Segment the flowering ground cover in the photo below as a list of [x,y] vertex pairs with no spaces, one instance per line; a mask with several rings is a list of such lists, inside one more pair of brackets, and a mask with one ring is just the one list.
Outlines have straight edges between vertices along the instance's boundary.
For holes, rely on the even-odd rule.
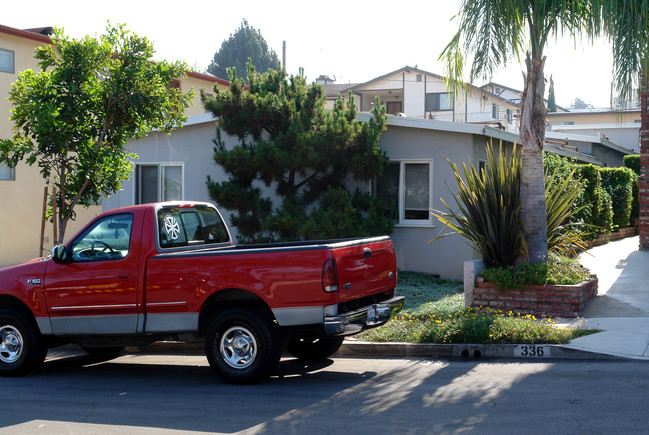
[[464,307],[463,285],[461,281],[445,280],[421,273],[399,271],[397,294],[406,297],[406,303],[401,313],[394,319],[381,327],[366,331],[357,336],[358,340],[377,342],[397,342],[455,344],[461,343],[484,344],[557,344],[566,343],[576,337],[589,334],[591,332],[556,327],[553,319],[539,319],[533,316],[525,316],[488,309],[478,310]]

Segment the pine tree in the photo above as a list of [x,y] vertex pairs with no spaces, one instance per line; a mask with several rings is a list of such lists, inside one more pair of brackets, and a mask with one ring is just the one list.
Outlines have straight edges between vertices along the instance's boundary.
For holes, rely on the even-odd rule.
[[219,50],[215,53],[212,61],[206,71],[220,78],[228,79],[229,75],[226,69],[234,67],[239,71],[246,71],[246,65],[249,59],[255,67],[260,73],[266,72],[267,70],[277,68],[279,64],[279,60],[275,51],[269,48],[267,43],[261,34],[261,32],[248,24],[247,20],[244,19],[239,27],[228,39],[223,41]]
[[[207,184],[210,196],[223,207],[234,212],[231,216],[232,224],[237,227],[240,242],[247,243],[282,240],[334,238],[388,234],[392,232],[393,224],[384,205],[370,195],[359,192],[351,193],[345,185],[349,176],[358,181],[368,181],[381,173],[389,160],[378,146],[378,139],[386,123],[385,108],[377,103],[369,122],[358,122],[353,96],[346,105],[340,95],[332,110],[325,110],[325,96],[321,86],[315,83],[308,85],[302,72],[289,78],[283,70],[271,70],[261,74],[248,62],[248,84],[236,75],[236,69],[230,70],[230,89],[210,96],[202,92],[203,105],[218,119],[219,131],[215,140],[214,160],[230,176],[227,182],[215,182],[208,176]],[[241,143],[227,150],[220,136],[220,131],[238,137]],[[275,204],[269,197],[263,197],[262,184],[273,189],[278,199]]]

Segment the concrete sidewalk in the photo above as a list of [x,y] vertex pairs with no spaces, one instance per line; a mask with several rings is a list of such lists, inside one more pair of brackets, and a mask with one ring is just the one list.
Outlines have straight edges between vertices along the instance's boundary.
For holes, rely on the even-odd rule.
[[582,314],[583,318],[574,321],[566,326],[582,329],[598,329],[603,331],[573,340],[563,348],[627,358],[649,359],[649,251],[638,250],[639,237],[635,236],[593,248],[580,257],[582,264],[599,277],[598,295],[589,301]]

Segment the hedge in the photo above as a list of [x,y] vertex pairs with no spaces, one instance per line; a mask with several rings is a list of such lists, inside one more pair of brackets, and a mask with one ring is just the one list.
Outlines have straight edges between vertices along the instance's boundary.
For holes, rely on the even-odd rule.
[[613,226],[620,228],[628,227],[630,224],[630,219],[633,195],[632,197],[634,176],[637,177],[631,169],[623,167],[615,168],[601,168],[600,171],[602,179],[602,184],[611,197],[613,214]]
[[[575,169],[581,180],[583,190],[582,194],[574,206],[583,207],[575,216],[576,221],[595,226],[590,237],[583,238],[594,238],[596,234],[610,232],[617,228],[629,227],[631,218],[637,217],[634,205],[637,201],[637,175],[629,167],[613,168],[603,168],[589,164],[585,165],[575,163],[575,161],[551,154],[545,154],[545,161],[546,171],[551,172],[555,170],[566,174]],[[640,162],[631,156],[627,156],[624,160],[626,165],[633,167]]]

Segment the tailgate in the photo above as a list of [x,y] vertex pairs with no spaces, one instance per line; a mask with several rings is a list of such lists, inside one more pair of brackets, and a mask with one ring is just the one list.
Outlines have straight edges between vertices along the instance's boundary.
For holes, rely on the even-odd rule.
[[336,262],[338,273],[339,297],[339,304],[347,301],[394,289],[396,285],[397,275],[397,267],[394,249],[389,236],[361,239],[333,244],[331,246]]

